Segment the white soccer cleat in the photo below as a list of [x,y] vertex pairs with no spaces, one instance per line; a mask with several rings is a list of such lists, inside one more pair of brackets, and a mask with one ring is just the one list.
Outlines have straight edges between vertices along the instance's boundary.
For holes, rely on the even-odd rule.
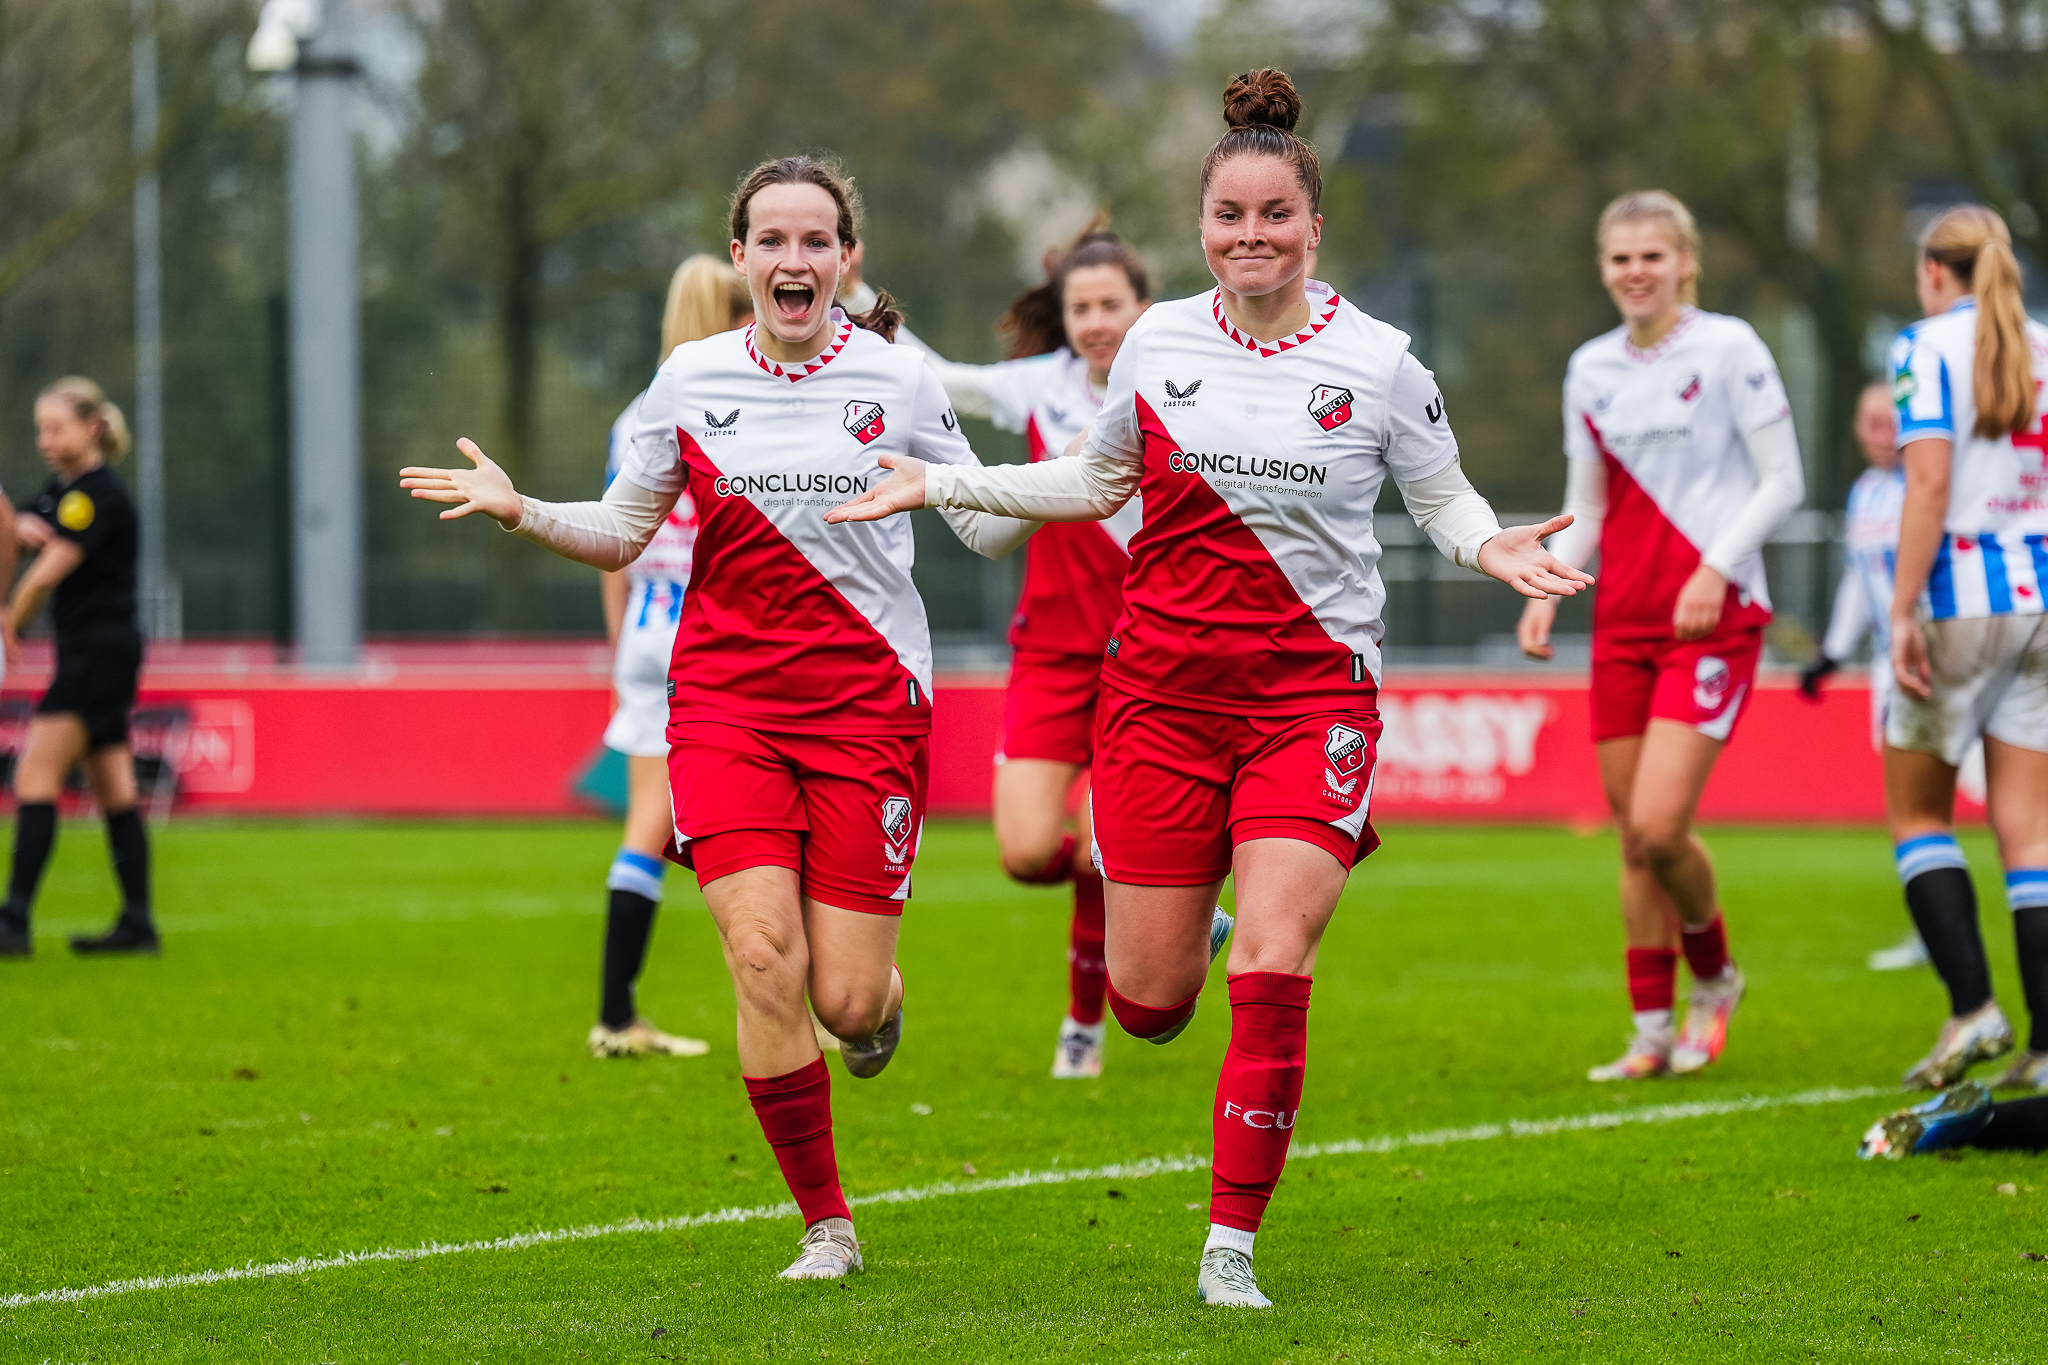
[[1905,1073],[1903,1083],[1907,1089],[1944,1089],[1961,1079],[1971,1066],[1980,1061],[1993,1059],[2010,1051],[2014,1044],[2014,1032],[1994,999],[1969,1015],[1951,1017],[1945,1021],[1933,1050]]
[[820,1220],[806,1228],[798,1258],[778,1277],[789,1280],[836,1280],[863,1269],[863,1261],[853,1225],[848,1219],[832,1217]]
[[1597,1082],[1647,1079],[1662,1075],[1670,1070],[1675,1041],[1671,1031],[1654,1033],[1635,1033],[1622,1057],[1613,1062],[1588,1069],[1587,1079]]
[[1716,1060],[1725,1047],[1728,1025],[1746,990],[1746,979],[1734,964],[1730,962],[1718,978],[1695,983],[1683,1028],[1670,1054],[1670,1070],[1677,1075],[1698,1072]]
[[692,1057],[706,1055],[710,1049],[708,1041],[665,1033],[643,1019],[636,1019],[624,1029],[613,1031],[600,1022],[592,1027],[587,1039],[590,1054],[597,1058],[655,1055]]
[[2020,1089],[2041,1090],[2048,1089],[2048,1053],[2029,1050],[2020,1053],[2000,1078],[1993,1084],[1995,1089]]
[[1222,952],[1234,928],[1234,917],[1224,911],[1221,906],[1216,906],[1213,911],[1210,932],[1209,960],[1212,964]]
[[1062,1020],[1050,1075],[1057,1079],[1090,1079],[1099,1077],[1102,1073],[1106,1024],[1100,1021],[1093,1026],[1079,1024],[1070,1017]]
[[1929,958],[1924,944],[1916,931],[1892,947],[1874,951],[1868,955],[1867,965],[1870,970],[1878,972],[1895,972],[1915,969],[1929,965]]
[[1210,1306],[1270,1309],[1274,1303],[1259,1290],[1250,1256],[1234,1247],[1214,1247],[1204,1252],[1198,1273],[1197,1298]]

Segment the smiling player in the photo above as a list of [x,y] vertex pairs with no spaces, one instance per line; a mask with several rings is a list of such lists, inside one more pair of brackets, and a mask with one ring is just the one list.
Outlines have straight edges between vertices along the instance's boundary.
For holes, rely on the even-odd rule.
[[1305,276],[1305,257],[1320,239],[1321,170],[1314,150],[1294,133],[1301,103],[1285,73],[1263,69],[1236,78],[1224,93],[1228,130],[1209,153],[1201,174],[1201,239],[1217,290],[1153,307],[1133,326],[1112,368],[1108,396],[1079,458],[968,471],[894,458],[889,481],[829,516],[863,521],[926,505],[1071,521],[1106,519],[1142,490],[1144,512],[1103,672],[1092,799],[1107,902],[1108,1000],[1126,1032],[1162,1044],[1186,1028],[1207,972],[1213,900],[1225,875],[1234,875],[1238,926],[1229,960],[1231,1037],[1214,1097],[1211,1229],[1198,1266],[1197,1296],[1214,1306],[1271,1307],[1253,1275],[1253,1244],[1301,1112],[1310,986],[1319,943],[1353,866],[1378,844],[1368,818],[1380,721],[1376,707],[1384,599],[1371,509],[1390,476],[1417,522],[1447,556],[1533,595],[1569,594],[1592,580],[1557,561],[1540,543],[1570,519],[1505,531],[1463,475],[1440,393],[1401,335]]
[[[932,659],[924,609],[912,583],[909,525],[832,527],[819,513],[870,483],[887,457],[975,464],[941,388],[916,351],[887,344],[900,319],[885,299],[859,319],[831,306],[857,238],[858,198],[835,166],[804,156],[764,162],[740,182],[731,204],[731,257],[750,285],[756,324],[677,347],[648,388],[618,474],[599,503],[547,504],[523,497],[473,443],[459,443],[475,469],[405,469],[401,482],[417,497],[456,504],[443,519],[479,511],[556,552],[610,571],[631,563],[686,492],[696,507],[699,527],[668,680],[675,859],[694,868],[719,931],[738,1000],[738,1052],[752,1104],[806,1225],[802,1251],[783,1278],[837,1279],[863,1263],[838,1178],[827,1070],[805,1008],[806,995],[856,1078],[879,1075],[902,1038],[904,985],[893,959],[925,812]],[[954,511],[947,522],[978,553],[1007,554],[1035,529],[1031,524]]]
[[[1712,864],[1692,825],[1702,790],[1749,697],[1770,612],[1761,551],[1767,537],[1804,497],[1803,477],[1789,406],[1773,358],[1747,322],[1696,308],[1699,238],[1691,213],[1674,196],[1651,191],[1623,195],[1603,211],[1596,236],[1601,276],[1624,324],[1577,349],[1564,384],[1566,507],[1576,523],[1554,548],[1564,561],[1581,567],[1600,552],[1603,583],[1594,603],[1593,728],[1603,786],[1622,835],[1622,900],[1635,1031],[1622,1058],[1587,1073],[1596,1082],[1702,1069],[1718,1057],[1746,982],[1729,955]],[[1554,601],[1527,603],[1517,634],[1526,655],[1549,659]],[[1672,1028],[1680,943],[1695,984],[1682,1035]]]

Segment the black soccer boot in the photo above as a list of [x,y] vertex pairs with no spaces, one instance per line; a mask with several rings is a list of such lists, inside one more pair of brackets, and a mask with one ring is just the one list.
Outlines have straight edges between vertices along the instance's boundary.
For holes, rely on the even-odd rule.
[[32,955],[32,941],[27,913],[10,904],[0,904],[0,958],[16,957],[26,958]]
[[73,952],[83,955],[131,954],[157,956],[161,950],[160,941],[153,924],[147,916],[124,912],[107,933],[98,936],[76,935],[69,940]]

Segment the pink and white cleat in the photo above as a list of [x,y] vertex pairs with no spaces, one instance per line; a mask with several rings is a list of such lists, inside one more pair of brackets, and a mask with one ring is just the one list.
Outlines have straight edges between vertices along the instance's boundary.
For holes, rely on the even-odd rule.
[[1631,1039],[1623,1056],[1614,1062],[1592,1068],[1586,1073],[1589,1080],[1599,1082],[1648,1079],[1662,1075],[1670,1070],[1674,1041],[1673,1035],[1668,1030],[1654,1033],[1637,1032]]
[[1731,961],[1717,978],[1695,983],[1684,1024],[1670,1057],[1670,1068],[1674,1074],[1689,1074],[1703,1069],[1717,1059],[1725,1047],[1729,1021],[1746,992],[1746,979]]

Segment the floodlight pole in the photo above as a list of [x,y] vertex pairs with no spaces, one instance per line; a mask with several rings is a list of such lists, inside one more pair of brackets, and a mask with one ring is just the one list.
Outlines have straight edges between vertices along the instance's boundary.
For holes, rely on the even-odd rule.
[[294,601],[301,665],[318,670],[352,670],[360,660],[362,583],[360,394],[361,390],[357,204],[352,124],[357,74],[350,0],[325,0],[318,27],[300,44],[290,150],[290,299]]
[[[139,535],[139,589],[141,625],[147,638],[175,640],[182,635],[181,595],[166,563],[160,185],[156,163],[152,159],[133,189],[136,402],[135,441]],[[159,112],[155,0],[131,0],[132,36],[131,58],[132,150],[137,158],[154,158],[158,134]]]

